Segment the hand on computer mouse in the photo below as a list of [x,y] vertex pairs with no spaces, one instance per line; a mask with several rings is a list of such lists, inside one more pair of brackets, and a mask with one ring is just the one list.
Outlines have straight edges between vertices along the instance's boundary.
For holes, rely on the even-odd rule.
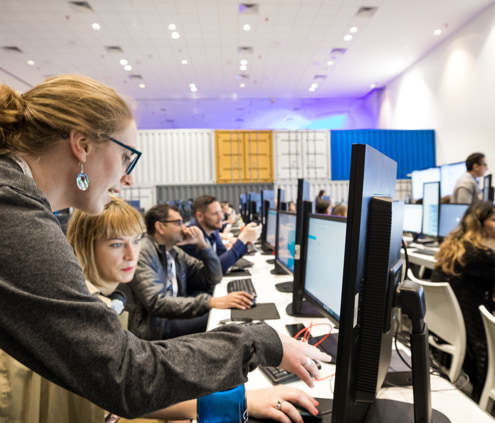
[[222,309],[227,309],[232,308],[244,310],[252,307],[254,303],[254,297],[250,294],[246,292],[242,291],[234,291],[224,296],[218,297],[211,297],[209,303],[211,308]]
[[288,423],[293,422],[302,423],[304,418],[300,415],[303,409],[309,416],[314,416],[318,414],[318,409],[316,408],[319,404],[313,397],[301,390],[296,388],[285,386],[275,386],[267,389],[247,390],[247,406],[249,416],[258,419],[271,419],[279,422]]
[[316,364],[314,360],[318,360],[324,362],[331,362],[331,356],[321,351],[317,348],[305,342],[298,341],[286,335],[279,333],[279,336],[283,346],[283,355],[282,362],[277,366],[295,374],[310,387],[315,386],[311,376],[312,374],[315,378],[319,378],[319,372]]

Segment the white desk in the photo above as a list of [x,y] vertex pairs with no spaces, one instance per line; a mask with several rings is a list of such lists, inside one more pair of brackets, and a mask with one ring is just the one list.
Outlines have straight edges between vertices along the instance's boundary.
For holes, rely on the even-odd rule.
[[[408,259],[409,258],[409,263],[413,263],[422,266],[429,269],[434,269],[436,262],[434,256],[417,253],[416,254],[415,250],[422,247],[412,245],[407,248]],[[401,259],[405,264],[405,258],[404,251],[405,250],[401,249]],[[426,246],[422,248],[427,248]]]
[[[251,278],[257,291],[257,303],[275,303],[281,318],[277,320],[266,320],[270,325],[280,332],[286,334],[285,324],[302,323],[307,327],[311,323],[323,322],[330,323],[326,318],[304,318],[288,316],[285,311],[287,305],[292,302],[292,293],[282,293],[276,290],[275,285],[280,282],[291,281],[292,277],[288,275],[275,275],[269,274],[274,265],[265,263],[271,256],[263,256],[258,253],[248,258],[256,264],[249,269],[252,274]],[[444,379],[436,376],[431,376],[432,404],[433,408],[445,414],[453,423],[482,422],[494,422],[493,418],[482,410],[470,399]],[[290,385],[301,389],[315,397],[326,398],[333,398],[334,377],[316,382],[314,388],[310,388],[302,382],[295,382]],[[413,403],[413,395],[412,388],[387,388],[381,390],[378,397],[382,398],[398,400],[409,403]],[[247,389],[255,389],[271,387],[271,382],[257,369],[249,374]],[[210,329],[218,326],[219,321],[230,318],[231,311],[215,309],[210,312],[208,327]],[[215,289],[215,296],[225,295],[227,282],[238,277],[225,278]],[[334,375],[335,371],[335,365],[323,363],[320,376]],[[312,332],[313,337],[329,332],[327,326],[316,326]]]

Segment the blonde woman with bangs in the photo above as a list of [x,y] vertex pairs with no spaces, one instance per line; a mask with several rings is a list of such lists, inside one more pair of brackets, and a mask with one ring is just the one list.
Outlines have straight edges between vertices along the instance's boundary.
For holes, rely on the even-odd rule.
[[482,303],[491,313],[495,311],[494,291],[495,287],[495,207],[493,203],[485,202],[478,202],[468,208],[461,221],[458,228],[451,232],[441,245],[436,256],[436,267],[432,276],[432,281],[449,281],[455,293],[461,308],[466,326],[467,342],[466,355],[463,368],[468,375],[473,386],[472,397],[475,401],[479,401],[486,377],[487,365],[487,351],[486,338],[482,321],[478,308]]

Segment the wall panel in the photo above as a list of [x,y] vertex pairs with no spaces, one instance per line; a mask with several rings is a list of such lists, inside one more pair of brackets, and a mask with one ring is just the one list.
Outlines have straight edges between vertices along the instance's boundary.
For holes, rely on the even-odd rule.
[[139,130],[138,134],[137,147],[143,154],[133,173],[135,186],[145,186],[165,184],[180,184],[215,183],[214,130]]
[[261,192],[261,190],[268,190],[273,189],[273,183],[253,183],[251,184],[205,184],[183,185],[161,185],[156,187],[156,193],[157,203],[172,200],[184,200],[193,199],[201,195],[210,195],[214,196],[220,201],[228,201],[236,207],[238,211],[240,193]]

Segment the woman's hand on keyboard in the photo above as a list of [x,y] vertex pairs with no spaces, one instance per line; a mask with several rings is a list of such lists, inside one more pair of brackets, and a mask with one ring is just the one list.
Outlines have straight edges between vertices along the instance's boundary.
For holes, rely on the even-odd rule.
[[318,412],[317,407],[318,403],[313,397],[301,390],[296,388],[285,386],[275,386],[270,388],[253,390],[247,390],[247,400],[248,416],[258,419],[271,419],[279,422],[286,423],[294,422],[298,423],[302,423],[303,419],[300,413],[293,404],[298,404],[312,415],[316,415]]
[[298,341],[286,335],[279,333],[280,338],[283,346],[283,355],[282,362],[277,366],[295,374],[309,386],[313,388],[314,384],[311,375],[318,379],[319,376],[319,372],[314,360],[325,362],[331,362],[331,356],[322,352],[317,348],[305,342]]
[[229,309],[234,308],[243,310],[250,308],[253,304],[254,298],[249,293],[242,291],[235,291],[230,293],[225,296],[219,297],[211,297],[209,303],[211,308],[224,309]]

